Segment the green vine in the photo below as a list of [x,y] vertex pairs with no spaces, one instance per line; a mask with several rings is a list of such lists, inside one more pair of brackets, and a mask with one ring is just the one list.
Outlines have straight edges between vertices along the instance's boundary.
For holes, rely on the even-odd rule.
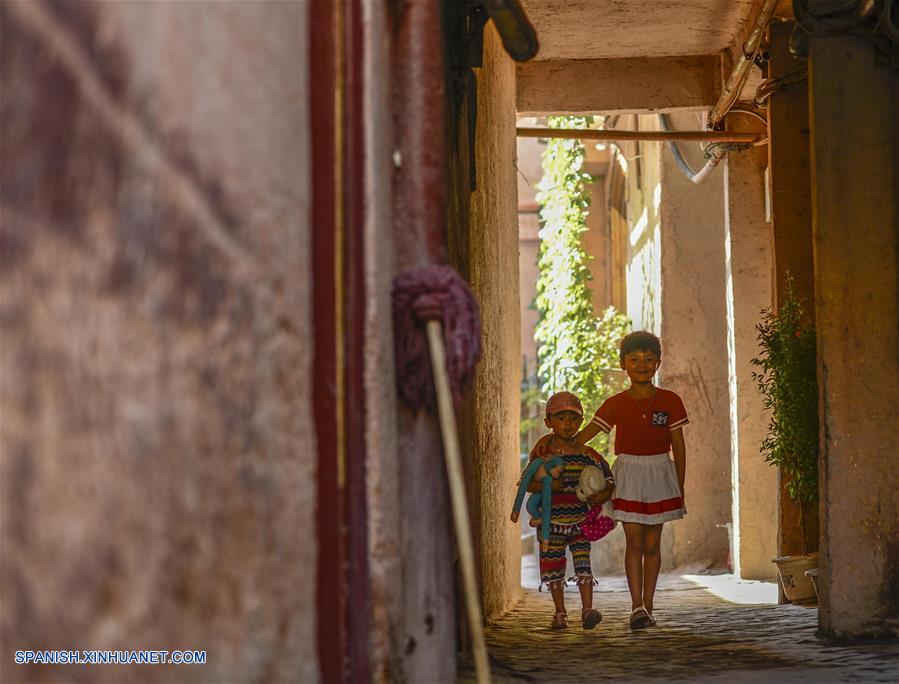
[[[545,397],[559,390],[571,390],[580,396],[588,416],[609,396],[623,388],[622,374],[615,372],[618,365],[618,344],[630,327],[629,320],[611,307],[597,317],[593,310],[588,263],[591,258],[584,249],[582,237],[587,228],[589,197],[584,185],[593,179],[583,168],[585,149],[580,140],[550,139],[542,157],[544,173],[537,196],[541,221],[536,308],[539,316],[534,338],[538,343],[538,377]],[[584,117],[549,117],[549,128],[585,128],[590,120]],[[607,436],[602,433],[592,442],[595,448],[607,451]]]
[[541,393],[539,384],[529,377],[521,382],[520,447],[521,453],[528,453],[537,437],[545,431],[540,410],[544,400]]
[[780,468],[786,477],[788,494],[799,506],[816,502],[818,498],[818,393],[816,374],[816,343],[814,326],[806,319],[794,293],[792,278],[788,274],[785,296],[776,314],[772,309],[764,310],[762,322],[757,326],[761,355],[750,362],[761,371],[752,374],[764,399],[764,406],[772,411],[767,436],[762,440],[761,448],[767,462]]

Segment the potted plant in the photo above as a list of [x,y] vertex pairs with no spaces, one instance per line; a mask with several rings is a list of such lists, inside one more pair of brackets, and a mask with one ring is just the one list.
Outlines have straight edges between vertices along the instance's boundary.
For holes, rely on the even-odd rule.
[[[816,371],[816,343],[814,325],[804,316],[802,308],[794,293],[792,278],[787,274],[785,295],[776,312],[772,309],[764,310],[762,321],[757,327],[761,352],[751,363],[760,370],[752,374],[764,399],[764,406],[772,412],[766,436],[760,446],[767,462],[779,468],[786,479],[788,495],[800,507],[800,525],[804,524],[804,509],[818,504],[818,393]],[[815,601],[815,587],[805,572],[817,567],[817,551],[810,553],[804,547],[802,555],[781,557],[774,560],[778,567],[785,596],[792,602]],[[803,528],[801,536],[805,546],[805,532]]]

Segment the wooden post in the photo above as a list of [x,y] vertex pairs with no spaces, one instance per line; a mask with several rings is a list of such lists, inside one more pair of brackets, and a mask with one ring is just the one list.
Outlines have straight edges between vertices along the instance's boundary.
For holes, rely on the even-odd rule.
[[[769,140],[769,182],[774,241],[775,301],[778,305],[784,296],[787,273],[792,277],[794,290],[811,322],[815,320],[815,286],[813,270],[812,223],[809,153],[808,94],[806,83],[800,82],[775,93],[768,99]],[[781,473],[779,493],[778,555],[782,556],[814,551],[818,549],[818,514],[814,507],[808,508],[802,516],[799,506],[789,498],[786,487],[787,483]],[[793,58],[789,53],[788,42],[794,23],[775,23],[770,30],[769,50],[771,57],[769,64],[769,78],[778,78],[804,67],[804,63]]]

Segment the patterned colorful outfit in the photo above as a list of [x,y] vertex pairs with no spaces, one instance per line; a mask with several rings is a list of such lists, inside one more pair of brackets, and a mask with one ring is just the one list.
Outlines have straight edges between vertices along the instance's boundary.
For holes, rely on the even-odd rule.
[[689,422],[683,403],[678,394],[656,387],[656,394],[650,399],[637,400],[626,391],[615,395],[604,402],[590,421],[607,434],[616,426],[615,446],[616,460],[613,470],[617,485],[613,517],[620,521],[653,525],[682,518],[686,513],[675,465],[670,455],[672,431],[680,429]]
[[[565,581],[566,559],[566,548],[570,549],[577,583],[594,583],[590,558],[591,543],[582,535],[579,525],[586,516],[589,506],[577,498],[575,492],[581,473],[585,466],[592,465],[600,467],[608,479],[612,481],[612,472],[604,458],[590,447],[583,447],[584,453],[564,454],[552,449],[553,443],[558,444],[559,440],[553,440],[551,435],[547,435],[536,444],[530,455],[531,459],[556,455],[563,457],[565,467],[561,476],[562,490],[553,492],[549,544],[548,550],[540,552],[540,562],[541,582],[548,584]],[[538,541],[543,541],[538,528]]]

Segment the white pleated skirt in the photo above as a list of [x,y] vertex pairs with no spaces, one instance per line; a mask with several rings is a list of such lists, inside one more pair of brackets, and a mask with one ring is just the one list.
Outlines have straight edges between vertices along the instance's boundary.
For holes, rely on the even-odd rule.
[[653,525],[683,518],[686,513],[685,505],[681,496],[675,464],[669,453],[653,455],[640,455],[618,454],[613,469],[616,485],[613,518],[619,521]]

